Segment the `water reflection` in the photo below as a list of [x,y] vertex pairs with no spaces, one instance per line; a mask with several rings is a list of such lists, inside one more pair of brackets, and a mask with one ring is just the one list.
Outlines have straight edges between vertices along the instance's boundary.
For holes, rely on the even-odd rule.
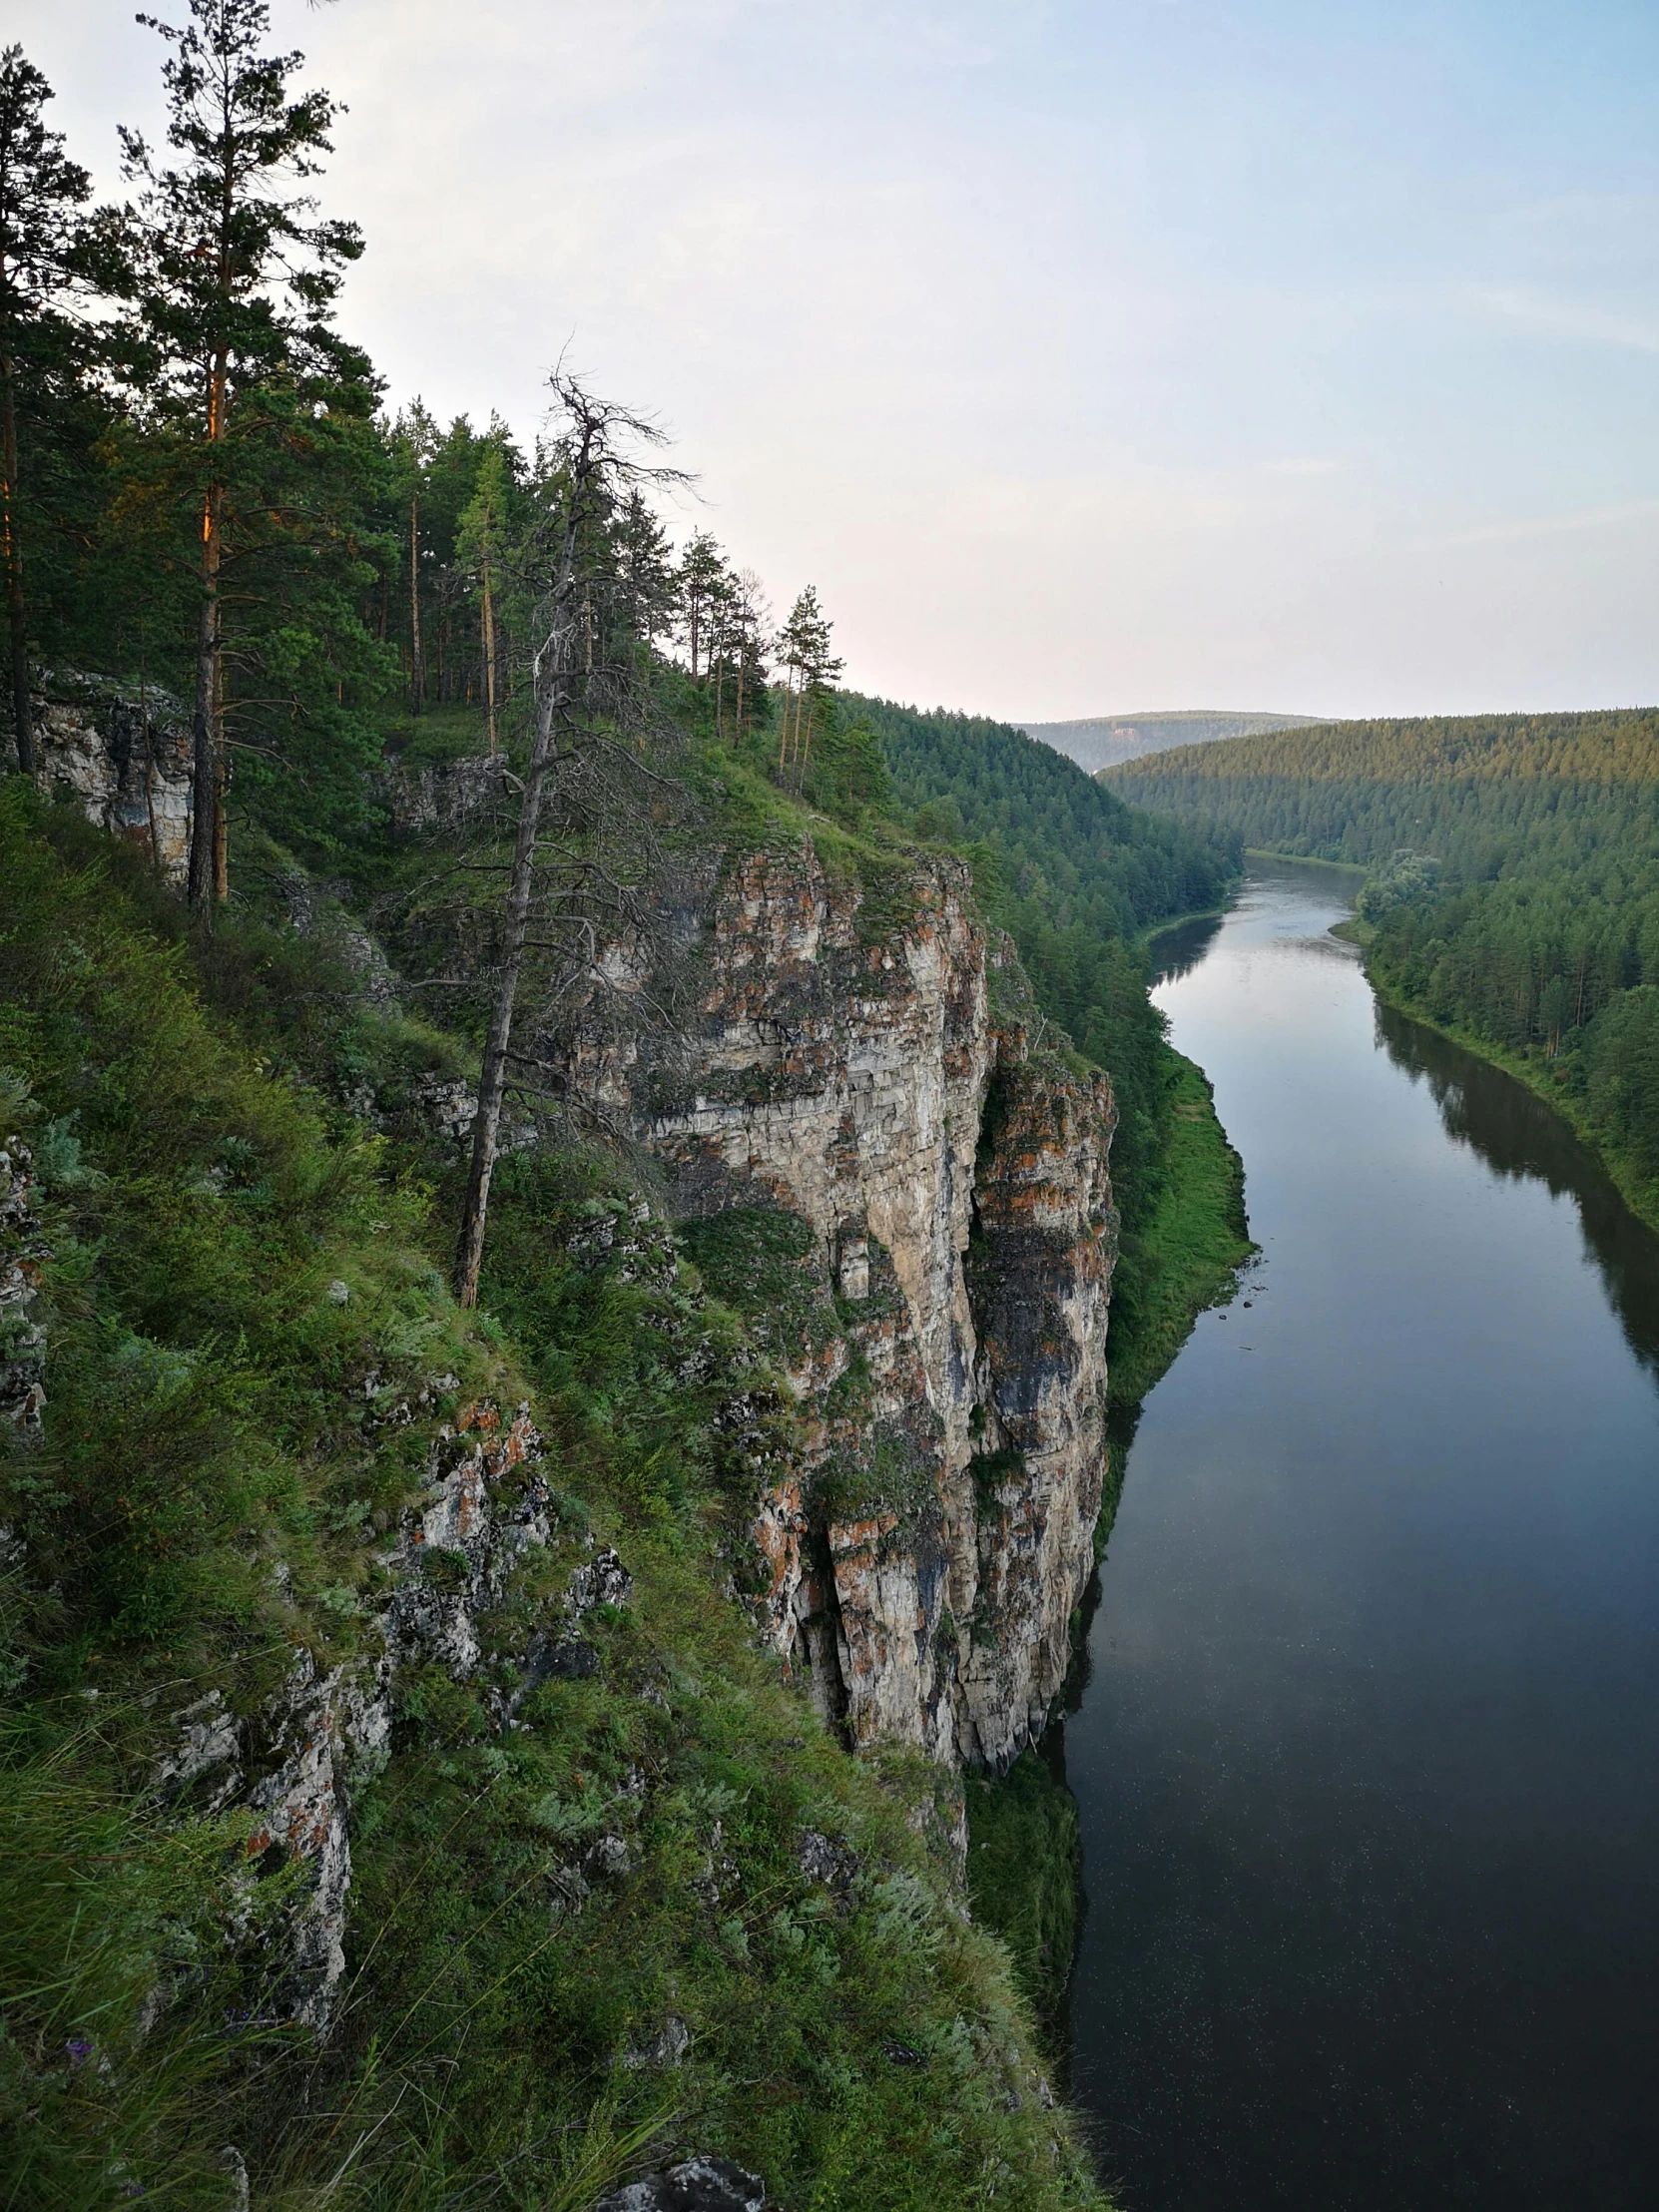
[[1550,2211],[1562,2204],[1647,2212],[1659,2163],[1659,1925],[1653,1869],[1659,1858],[1659,1249],[1547,1107],[1442,1039],[1378,1010],[1353,949],[1330,936],[1357,880],[1299,866],[1254,876],[1224,922],[1189,923],[1156,946],[1174,1041],[1205,1068],[1244,1164],[1260,1263],[1230,1311],[1208,1315],[1141,1414],[1066,1729],[1064,1774],[1080,1805],[1088,1901],[1072,1999],[1072,2081],[1128,2212]]
[[1449,1138],[1470,1148],[1502,1177],[1542,1182],[1554,1196],[1568,1195],[1576,1202],[1586,1250],[1595,1263],[1631,1351],[1649,1372],[1659,1375],[1659,1240],[1635,1219],[1592,1152],[1547,1104],[1508,1076],[1441,1035],[1378,1001],[1376,1037],[1394,1065],[1414,1081],[1426,1081]]
[[1199,964],[1220,931],[1225,917],[1221,915],[1205,915],[1183,920],[1157,932],[1148,941],[1153,986],[1158,987],[1187,975]]

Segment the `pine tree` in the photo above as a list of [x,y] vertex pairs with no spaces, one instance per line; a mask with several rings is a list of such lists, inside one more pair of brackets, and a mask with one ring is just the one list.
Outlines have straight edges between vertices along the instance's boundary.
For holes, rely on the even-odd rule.
[[457,537],[457,563],[470,580],[478,598],[488,750],[492,757],[497,751],[497,607],[508,526],[510,475],[506,456],[499,444],[490,444],[480,462],[473,497],[461,514]]
[[5,563],[13,724],[20,767],[27,773],[34,768],[22,519],[19,502],[20,454],[18,387],[27,361],[38,367],[66,351],[72,331],[63,304],[84,271],[88,236],[81,210],[91,191],[87,171],[63,155],[64,138],[44,126],[41,115],[53,89],[15,43],[0,54],[0,452],[4,461],[0,488],[0,541]]
[[648,646],[671,633],[677,604],[677,581],[666,532],[638,488],[631,489],[615,517],[611,531],[617,574],[620,610],[636,636]]
[[734,745],[741,746],[746,729],[746,708],[752,720],[758,703],[767,700],[768,670],[765,661],[770,642],[765,628],[769,612],[760,580],[753,570],[743,570],[736,578],[733,616],[736,687],[734,722]]
[[234,528],[232,440],[246,399],[260,385],[307,373],[362,375],[366,367],[328,326],[344,264],[361,254],[361,236],[351,224],[317,220],[314,200],[292,187],[318,172],[337,105],[320,89],[290,96],[288,82],[304,57],[263,51],[271,15],[266,0],[189,0],[189,22],[181,29],[141,16],[170,46],[163,74],[169,109],[167,140],[179,164],[159,169],[140,134],[122,131],[127,177],[142,187],[134,231],[141,255],[137,289],[144,333],[154,351],[155,393],[187,440],[194,461],[201,537],[194,715],[194,819],[189,877],[190,899],[200,907],[227,895],[224,623],[222,584],[228,529]]
[[779,763],[780,781],[793,769],[798,787],[805,779],[821,697],[841,673],[845,663],[830,653],[831,623],[825,617],[815,587],[809,586],[800,594],[777,640],[787,671],[786,702]]
[[692,678],[698,681],[704,673],[705,651],[713,597],[727,573],[727,564],[716,541],[707,533],[700,532],[689,542],[681,561],[678,578],[682,631],[688,649]]

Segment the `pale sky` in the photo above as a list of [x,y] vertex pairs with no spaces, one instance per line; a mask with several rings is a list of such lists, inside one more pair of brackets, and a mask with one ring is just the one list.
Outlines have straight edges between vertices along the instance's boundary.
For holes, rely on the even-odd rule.
[[[541,378],[562,346],[598,389],[660,415],[703,490],[676,527],[706,526],[786,604],[805,581],[818,584],[857,688],[1025,720],[1201,706],[1342,715],[1626,704],[1659,700],[1659,7],[1651,0],[274,0],[275,32],[348,108],[323,198],[368,234],[340,318],[401,398],[535,430]],[[52,119],[107,192],[116,190],[115,122],[158,125],[160,41],[113,0],[9,0],[8,28],[58,89]]]

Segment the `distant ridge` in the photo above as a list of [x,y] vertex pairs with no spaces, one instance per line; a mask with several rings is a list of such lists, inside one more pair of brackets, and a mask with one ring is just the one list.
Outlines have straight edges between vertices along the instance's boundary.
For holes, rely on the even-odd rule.
[[1104,716],[1064,722],[1014,725],[1028,736],[1070,757],[1091,773],[1149,754],[1175,748],[1307,726],[1322,718],[1242,711],[1190,710]]

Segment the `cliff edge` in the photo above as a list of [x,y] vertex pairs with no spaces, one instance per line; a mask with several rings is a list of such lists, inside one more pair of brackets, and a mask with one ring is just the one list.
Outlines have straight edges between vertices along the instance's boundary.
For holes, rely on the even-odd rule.
[[785,1298],[770,1298],[773,1344],[803,1419],[801,1453],[756,1499],[752,1530],[767,1572],[757,1603],[766,1636],[855,1746],[885,1738],[1000,1771],[1041,1731],[1068,1664],[1068,1623],[1091,1571],[1105,1451],[1106,1336],[1115,1233],[1108,1165],[1114,1113],[1107,1078],[1043,1044],[1011,946],[973,917],[968,869],[948,855],[911,853],[831,870],[812,844],[734,852],[688,923],[691,1019],[671,1033],[631,1037],[596,1026],[581,1046],[580,1080],[663,1164],[673,1211],[718,1294],[753,1307],[772,1213],[804,1223]]

